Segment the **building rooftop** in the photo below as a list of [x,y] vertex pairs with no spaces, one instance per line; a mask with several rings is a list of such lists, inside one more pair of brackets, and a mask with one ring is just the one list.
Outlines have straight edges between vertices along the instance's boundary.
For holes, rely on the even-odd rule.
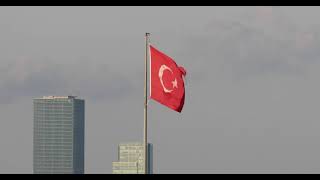
[[[128,142],[126,143],[125,141],[124,143],[120,143],[119,146],[143,146],[144,144],[145,143],[137,142]],[[150,145],[152,145],[152,143],[147,143]]]
[[44,96],[41,98],[34,98],[37,99],[74,99],[78,96]]

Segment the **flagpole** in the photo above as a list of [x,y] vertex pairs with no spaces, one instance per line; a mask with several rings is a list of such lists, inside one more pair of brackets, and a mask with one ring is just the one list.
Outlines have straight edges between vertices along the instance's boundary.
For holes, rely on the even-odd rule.
[[147,92],[148,86],[147,88],[148,74],[147,68],[148,64],[148,45],[149,37],[150,33],[146,33],[145,36],[146,43],[145,58],[145,75],[144,92],[145,99],[144,104],[144,142],[145,158],[144,166],[145,164],[145,174],[148,174],[148,151],[147,130],[147,100],[148,102]]

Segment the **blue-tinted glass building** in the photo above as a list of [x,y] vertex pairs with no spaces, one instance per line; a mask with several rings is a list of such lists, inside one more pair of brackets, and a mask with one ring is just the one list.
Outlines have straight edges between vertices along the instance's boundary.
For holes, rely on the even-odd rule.
[[85,101],[72,96],[61,97],[53,96],[48,96],[41,98],[37,98],[33,100],[34,108],[34,128],[33,151],[33,170],[35,174],[84,174],[84,150],[85,106]]

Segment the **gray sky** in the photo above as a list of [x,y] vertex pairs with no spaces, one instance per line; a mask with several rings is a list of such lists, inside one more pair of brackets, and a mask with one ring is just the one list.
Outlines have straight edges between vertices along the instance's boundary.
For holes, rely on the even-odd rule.
[[154,144],[154,173],[291,173],[320,173],[320,123],[319,119],[320,93],[320,50],[320,7],[0,7],[0,173],[32,173],[32,151],[33,115],[32,98],[47,95],[77,95],[86,100],[86,147],[85,167],[86,173],[112,173],[112,161],[117,161],[117,145],[121,142],[141,141],[143,136],[144,32],[151,32],[151,41],[156,47],[175,59],[177,63],[187,69],[186,102],[182,114],[177,113],[151,100],[149,108],[149,141]]

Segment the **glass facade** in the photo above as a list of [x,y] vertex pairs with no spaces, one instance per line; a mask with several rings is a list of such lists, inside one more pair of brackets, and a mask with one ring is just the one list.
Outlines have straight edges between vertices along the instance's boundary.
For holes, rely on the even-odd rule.
[[84,100],[76,99],[74,96],[62,97],[47,96],[42,98],[34,99],[34,121],[33,166],[33,170],[35,174],[84,174],[84,121],[85,117],[84,110]]
[[[118,162],[113,162],[112,167],[113,165],[113,174],[144,174],[145,170],[144,163],[144,147],[142,143],[127,143],[125,144],[120,144],[118,148],[119,153],[118,156]],[[152,174],[153,170],[152,163],[153,165],[153,148],[152,144],[149,143],[147,148],[148,152],[148,168],[149,174]]]

